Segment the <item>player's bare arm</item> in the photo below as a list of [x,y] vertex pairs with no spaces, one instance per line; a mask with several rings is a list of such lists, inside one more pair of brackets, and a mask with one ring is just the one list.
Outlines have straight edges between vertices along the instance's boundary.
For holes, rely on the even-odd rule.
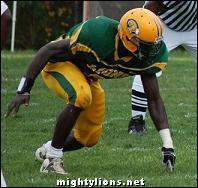
[[152,119],[155,125],[155,126],[159,133],[162,139],[163,144],[162,151],[163,159],[163,163],[166,167],[168,170],[172,172],[174,170],[175,162],[176,157],[174,153],[172,138],[171,139],[169,128],[168,121],[165,109],[164,104],[160,95],[158,84],[157,80],[156,75],[148,75],[144,74],[146,75],[141,75],[142,82],[144,87],[144,90],[148,100],[148,108]]
[[7,112],[4,117],[8,117],[11,112],[12,112],[13,117],[15,117],[18,111],[21,104],[26,104],[24,105],[28,106],[30,98],[30,92],[36,78],[51,58],[61,56],[61,58],[64,54],[68,57],[71,53],[69,47],[69,42],[71,42],[67,39],[62,39],[64,40],[57,41],[50,43],[47,44],[41,48],[39,50],[34,57],[32,62],[28,68],[26,73],[24,77],[22,78],[18,88],[17,94],[14,100],[9,104]]
[[37,76],[42,70],[51,58],[60,56],[64,55],[67,56],[71,54],[69,47],[69,42],[71,42],[67,39],[62,39],[64,40],[57,41],[50,43],[47,44],[41,48],[40,49],[35,56],[26,73],[26,77],[28,77],[34,80]]
[[168,123],[167,116],[165,110],[164,104],[160,95],[158,84],[158,83],[155,73],[154,75],[150,75],[144,74],[145,75],[141,75],[141,77],[145,92],[148,99],[148,106],[150,114],[155,125],[157,130],[159,131],[160,130],[168,128]]

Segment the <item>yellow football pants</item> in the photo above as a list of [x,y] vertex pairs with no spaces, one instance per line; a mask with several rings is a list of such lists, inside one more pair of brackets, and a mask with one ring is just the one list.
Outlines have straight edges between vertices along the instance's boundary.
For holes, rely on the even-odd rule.
[[74,137],[82,144],[89,147],[96,145],[98,141],[101,134],[102,128],[102,124],[104,120],[105,104],[105,95],[104,91],[100,85],[98,81],[93,81],[87,80],[83,74],[78,67],[71,63],[72,62],[66,61],[68,62],[48,63],[42,71],[42,76],[44,81],[50,90],[51,89],[57,95],[63,99],[67,104],[71,104],[81,108],[83,110],[78,118],[74,128]]

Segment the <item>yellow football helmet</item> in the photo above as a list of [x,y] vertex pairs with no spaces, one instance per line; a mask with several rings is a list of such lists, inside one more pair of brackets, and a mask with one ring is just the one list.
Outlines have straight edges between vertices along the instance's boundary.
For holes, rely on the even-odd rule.
[[156,54],[158,52],[154,51],[159,47],[159,43],[161,42],[163,37],[162,38],[163,31],[162,24],[160,20],[154,13],[147,9],[141,8],[137,8],[130,10],[123,15],[120,21],[119,27],[118,28],[118,32],[121,39],[126,49],[127,49],[133,53],[138,50],[146,52],[151,51]]

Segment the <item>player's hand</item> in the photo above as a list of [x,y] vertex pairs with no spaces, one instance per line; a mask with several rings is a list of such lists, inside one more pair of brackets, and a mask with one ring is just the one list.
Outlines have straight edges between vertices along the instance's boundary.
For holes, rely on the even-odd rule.
[[19,110],[20,105],[23,104],[26,106],[28,106],[29,105],[30,95],[29,93],[24,93],[26,94],[17,94],[15,98],[9,105],[7,111],[4,116],[5,118],[9,116],[11,113],[14,118]]
[[163,147],[162,148],[163,164],[165,165],[166,169],[170,171],[171,172],[174,170],[175,166],[176,157],[174,151],[175,150],[171,148],[167,148]]

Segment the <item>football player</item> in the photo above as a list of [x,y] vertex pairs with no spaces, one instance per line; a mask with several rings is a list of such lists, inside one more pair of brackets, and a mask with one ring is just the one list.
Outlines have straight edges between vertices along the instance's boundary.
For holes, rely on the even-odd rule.
[[[36,54],[26,73],[22,78],[19,85],[15,99],[11,102],[5,115],[6,118],[11,113],[15,116],[18,111],[21,104],[29,105],[30,93],[36,78],[40,72],[47,86],[55,93],[65,101],[65,107],[58,117],[55,128],[53,138],[38,149],[35,154],[37,159],[43,161],[40,172],[48,172],[52,171],[63,174],[67,173],[63,164],[63,152],[75,150],[85,147],[91,147],[97,144],[101,134],[105,111],[105,93],[100,84],[100,79],[115,79],[140,74],[148,98],[149,110],[154,123],[162,139],[163,145],[161,150],[166,151],[163,156],[163,161],[170,170],[174,169],[175,157],[171,135],[163,131],[169,129],[168,121],[164,105],[160,95],[157,80],[155,74],[166,67],[167,57],[168,53],[165,45],[162,39],[162,24],[156,15],[150,11],[142,8],[139,8],[131,10],[124,14],[119,22],[103,16],[94,18],[73,27],[68,33],[63,35],[56,40],[43,46]],[[167,148],[167,142],[169,147]]]
[[[168,52],[169,51],[173,50],[180,45],[184,47],[185,50],[190,53],[196,62],[197,60],[197,1],[146,1],[143,7],[152,11],[159,16],[162,22],[164,29],[164,41],[167,47]],[[131,106],[132,108],[131,119],[129,123],[128,130],[129,134],[135,134],[142,133],[146,130],[145,121],[146,111],[148,106],[147,101],[147,97],[144,92],[144,88],[142,84],[141,77],[138,75],[136,75],[133,80],[131,92]],[[157,77],[161,76],[161,72],[157,73]]]

